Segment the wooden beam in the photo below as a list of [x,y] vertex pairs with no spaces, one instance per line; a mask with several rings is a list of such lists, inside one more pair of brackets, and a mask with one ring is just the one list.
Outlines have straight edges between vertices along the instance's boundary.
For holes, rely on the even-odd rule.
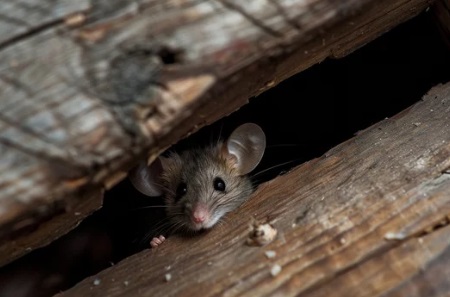
[[[0,246],[0,264],[8,263],[21,256],[26,252],[33,250],[33,248],[51,243],[55,239],[67,233],[79,225],[79,223],[93,212],[101,208],[103,201],[103,189],[94,189],[92,192],[77,193],[69,199],[70,204],[61,205],[53,204],[53,215],[48,218],[43,217],[38,225],[27,224],[32,229],[24,229],[25,236],[20,236],[12,240],[5,240]],[[21,222],[27,223],[31,218],[24,218]],[[18,229],[17,226],[12,226],[11,229]]]
[[[416,105],[361,132],[353,138],[329,151],[323,156],[299,166],[290,172],[260,186],[248,203],[226,218],[226,224],[202,235],[187,238],[178,236],[171,237],[160,247],[143,251],[81,282],[71,289],[56,296],[61,297],[84,296],[322,296],[447,296],[450,291],[448,284],[450,267],[450,83],[434,88]],[[261,222],[270,222],[278,231],[277,239],[266,246],[256,247],[245,245],[253,218]],[[267,251],[275,251],[275,258],[266,258]],[[170,281],[165,280],[166,274],[170,274]]]
[[[340,57],[352,51],[420,12],[432,2],[428,0],[359,0],[329,1],[325,0],[295,1],[271,0],[247,2],[233,0],[211,1],[176,1],[154,0],[105,2],[99,1],[38,0],[32,6],[13,1],[5,9],[0,20],[2,36],[0,40],[0,141],[0,251],[12,242],[29,242],[26,236],[43,237],[16,250],[16,257],[42,245],[62,234],[37,226],[62,213],[80,193],[97,192],[104,187],[110,187],[126,176],[126,171],[141,158],[157,155],[168,146],[191,132],[232,112],[247,102],[249,97],[260,93],[292,75],[328,57]],[[81,218],[96,208],[94,202],[91,209],[84,209]],[[0,265],[9,261],[3,257]],[[37,233],[25,232],[37,229]]]

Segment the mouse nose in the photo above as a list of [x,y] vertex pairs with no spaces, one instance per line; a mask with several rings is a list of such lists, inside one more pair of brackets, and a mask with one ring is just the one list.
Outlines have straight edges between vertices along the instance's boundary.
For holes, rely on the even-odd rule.
[[195,223],[201,223],[206,222],[209,216],[209,213],[205,205],[197,205],[194,209],[193,213],[192,214],[192,218]]
[[194,215],[193,219],[195,223],[201,223],[205,221],[206,217],[204,215],[200,214],[194,214]]

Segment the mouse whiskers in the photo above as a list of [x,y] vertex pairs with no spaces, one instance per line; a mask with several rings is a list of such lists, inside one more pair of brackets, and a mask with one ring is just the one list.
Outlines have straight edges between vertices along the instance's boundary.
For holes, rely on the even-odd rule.
[[230,224],[230,219],[226,216],[228,215],[224,215],[217,223],[217,226],[220,228],[225,228],[226,226]]
[[218,208],[230,204],[236,203],[235,200],[237,197],[242,196],[250,196],[253,192],[254,191],[252,187],[251,189],[246,190],[235,194],[236,195],[230,195],[225,198],[227,199],[218,199],[214,205],[212,205],[216,207],[214,208]]
[[275,165],[260,171],[256,173],[251,175],[251,178],[253,178],[261,174],[273,169],[286,165],[302,160],[300,159],[296,159],[292,160]]
[[146,232],[141,238],[141,236],[135,241],[138,241],[138,245],[144,247],[149,247],[150,241],[152,238],[160,235],[164,235],[167,234],[167,231],[170,226],[170,222],[166,218],[155,225],[151,227],[149,227],[149,231]]

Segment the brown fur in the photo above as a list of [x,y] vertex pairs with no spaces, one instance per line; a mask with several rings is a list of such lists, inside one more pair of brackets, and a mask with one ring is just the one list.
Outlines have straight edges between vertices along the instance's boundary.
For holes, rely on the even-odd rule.
[[[225,214],[235,209],[247,200],[253,189],[250,179],[246,176],[241,176],[238,171],[233,165],[233,162],[222,153],[222,143],[218,143],[217,145],[204,148],[186,151],[180,154],[173,153],[167,158],[162,158],[162,162],[164,171],[161,177],[161,182],[164,188],[165,196],[165,200],[167,207],[167,214],[174,223],[186,229],[197,229],[192,222],[190,217],[193,207],[199,202],[207,205],[211,215],[211,219],[209,224],[205,224],[204,228],[210,228]],[[213,182],[216,177],[222,178],[225,183],[225,192],[215,191]],[[187,185],[187,193],[177,201],[176,194],[177,188],[182,181]]]

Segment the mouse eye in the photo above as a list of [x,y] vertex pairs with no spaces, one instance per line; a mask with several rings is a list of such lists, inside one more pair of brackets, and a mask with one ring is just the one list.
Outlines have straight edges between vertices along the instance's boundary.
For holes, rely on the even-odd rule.
[[186,183],[182,182],[178,185],[176,192],[176,196],[178,199],[185,195],[187,191],[187,187]]
[[225,191],[225,182],[220,177],[216,177],[213,182],[214,186],[214,189],[218,191],[223,192]]

